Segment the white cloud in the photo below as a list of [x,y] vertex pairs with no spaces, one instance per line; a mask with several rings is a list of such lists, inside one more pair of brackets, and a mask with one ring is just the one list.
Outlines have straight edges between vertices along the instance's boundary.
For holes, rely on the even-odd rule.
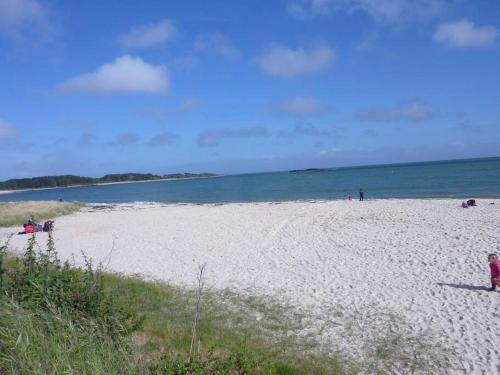
[[257,58],[256,62],[263,72],[269,75],[284,78],[317,73],[325,70],[332,66],[335,60],[335,52],[327,44],[321,44],[307,50],[302,48],[292,49],[286,46],[279,44],[275,44]]
[[229,60],[235,60],[240,57],[240,53],[234,46],[230,38],[223,34],[219,33],[213,33],[208,35],[198,36],[198,37],[195,43],[195,48],[200,51],[216,53]]
[[47,9],[40,4],[37,0],[0,0],[0,33],[14,40],[23,40],[27,38],[27,34],[31,35],[40,34],[44,37],[50,36],[53,31],[48,19],[48,14]]
[[295,97],[295,98],[281,102],[276,105],[276,110],[283,113],[287,114],[291,116],[300,117],[305,117],[318,115],[323,113],[329,110],[328,106],[324,105],[321,101],[315,98],[307,97]]
[[12,139],[17,137],[19,133],[18,129],[14,126],[6,121],[0,119],[0,141],[5,140]]
[[147,25],[133,27],[128,33],[118,37],[118,41],[122,48],[128,50],[143,48],[148,48],[160,46],[174,39],[178,35],[178,31],[170,20],[166,19],[156,23],[151,23]]
[[152,65],[145,62],[140,57],[132,57],[127,55],[118,58],[113,62],[104,64],[94,72],[82,74],[72,78],[64,82],[58,87],[61,92],[72,93],[89,93],[106,94],[139,92],[153,94],[159,94],[167,92],[169,87],[169,81],[167,67],[160,65]]
[[287,11],[293,16],[299,19],[310,19],[322,15],[327,15],[339,12],[353,13],[354,12],[362,12],[368,15],[375,21],[381,23],[394,23],[398,24],[405,21],[427,19],[437,15],[444,9],[449,1],[445,0],[294,0],[288,4]]
[[433,37],[436,42],[457,48],[480,47],[485,47],[493,45],[500,33],[498,29],[493,26],[476,26],[466,18],[458,21],[445,23],[439,25]]
[[221,139],[226,138],[243,138],[264,137],[268,135],[267,129],[262,127],[252,127],[248,128],[239,128],[235,129],[225,128],[216,128],[208,129],[204,131],[199,135],[198,140],[198,145],[202,147],[213,147],[219,144]]
[[404,121],[419,122],[425,121],[430,119],[436,114],[436,109],[432,106],[428,104],[420,102],[413,102],[408,104],[384,109],[371,109],[359,112],[356,117],[361,121],[368,122],[375,122],[384,123]]

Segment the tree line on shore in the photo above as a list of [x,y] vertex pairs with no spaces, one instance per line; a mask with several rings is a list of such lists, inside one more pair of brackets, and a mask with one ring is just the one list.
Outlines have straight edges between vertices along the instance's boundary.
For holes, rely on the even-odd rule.
[[211,173],[177,173],[173,174],[157,175],[149,173],[125,173],[121,174],[108,174],[102,177],[95,178],[72,175],[48,176],[7,180],[0,183],[0,190],[11,190],[30,189],[45,188],[64,187],[84,185],[89,185],[103,183],[135,181],[145,181],[165,179],[190,178],[214,177],[218,175]]

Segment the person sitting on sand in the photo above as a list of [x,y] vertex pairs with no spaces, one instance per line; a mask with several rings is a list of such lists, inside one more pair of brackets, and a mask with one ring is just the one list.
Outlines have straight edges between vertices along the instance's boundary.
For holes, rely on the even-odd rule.
[[500,260],[498,260],[498,255],[494,253],[488,255],[488,259],[491,273],[491,286],[490,291],[494,291],[495,290],[497,285],[500,285]]

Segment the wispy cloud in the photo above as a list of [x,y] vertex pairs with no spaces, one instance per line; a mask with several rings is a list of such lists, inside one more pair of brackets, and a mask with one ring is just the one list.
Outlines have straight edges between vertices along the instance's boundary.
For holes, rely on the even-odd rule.
[[180,113],[189,113],[198,110],[200,107],[200,101],[196,99],[188,99],[181,101],[176,108],[176,111]]
[[368,15],[377,23],[394,24],[398,24],[412,20],[425,20],[433,17],[441,13],[446,7],[449,1],[445,0],[295,0],[288,3],[287,8],[288,13],[299,19],[311,19],[317,16],[332,14],[338,12],[345,12],[351,14],[355,12],[362,12]]
[[141,116],[151,118],[160,122],[164,122],[168,119],[169,115],[168,111],[163,109],[150,107],[141,107],[136,110],[136,113]]
[[137,109],[135,112],[141,116],[151,118],[156,120],[160,122],[166,122],[170,118],[174,118],[186,115],[194,112],[200,108],[200,101],[196,99],[185,99],[178,103],[175,107],[168,109],[159,108],[151,107],[142,107]]
[[320,15],[329,14],[333,9],[334,5],[332,0],[300,0],[298,1],[293,1],[287,4],[287,11],[293,16],[299,19],[306,19],[314,17]]
[[122,133],[117,135],[115,140],[109,143],[110,145],[115,146],[125,146],[135,144],[140,140],[140,136],[135,133],[129,132],[125,132],[127,133]]
[[230,38],[224,34],[218,33],[210,33],[212,34],[198,36],[195,43],[195,48],[200,51],[217,54],[228,60],[235,60],[240,57],[240,53],[233,44]]
[[401,121],[420,122],[430,120],[436,114],[436,109],[429,104],[421,102],[411,102],[411,103],[390,108],[374,109],[363,110],[357,113],[358,120],[365,122],[384,123],[397,122]]
[[92,121],[79,119],[80,118],[66,118],[61,121],[59,125],[64,128],[70,129],[74,129],[87,130],[92,129],[96,127],[96,123]]
[[332,127],[327,127],[323,128],[310,124],[296,124],[292,130],[288,131],[282,131],[277,133],[277,137],[291,138],[289,137],[301,136],[316,137],[325,138],[334,137],[339,135],[336,129]]
[[363,135],[367,136],[374,137],[378,135],[378,132],[376,130],[372,129],[364,129],[363,131]]
[[169,19],[165,19],[157,23],[152,23],[145,25],[133,27],[129,32],[118,37],[117,40],[123,49],[128,50],[157,47],[161,46],[174,39],[178,36],[178,32],[173,23]]
[[250,127],[246,128],[239,128],[235,129],[225,128],[214,128],[208,129],[204,131],[199,135],[198,140],[198,145],[201,147],[213,147],[219,145],[220,141],[225,138],[247,138],[264,137],[268,135],[267,129],[262,127]]
[[440,24],[433,36],[434,41],[451,47],[458,48],[481,47],[488,47],[493,45],[500,34],[500,31],[496,27],[488,25],[484,26],[478,26],[466,19],[462,19],[462,20]]
[[19,134],[19,130],[13,125],[8,122],[1,119],[0,120],[0,141],[4,140],[8,140],[16,138]]
[[97,138],[94,134],[90,133],[83,133],[79,138],[77,142],[78,147],[83,148],[89,148],[94,147],[96,146]]
[[191,72],[194,68],[195,69],[198,64],[198,60],[195,56],[189,55],[185,55],[187,56],[182,56],[169,61],[168,66],[171,70],[173,70],[185,73]]
[[48,37],[52,35],[54,30],[48,18],[48,9],[36,0],[0,0],[0,34],[16,41],[21,41],[31,37]]
[[128,54],[118,58],[113,62],[104,64],[98,68],[95,72],[82,74],[72,78],[62,83],[58,88],[60,92],[69,93],[88,93],[103,94],[136,93],[162,94],[167,92],[169,87],[169,80],[167,68],[162,65],[153,65],[148,63],[137,57],[133,57]]
[[295,117],[307,117],[316,116],[324,113],[330,110],[330,107],[324,104],[318,99],[310,97],[295,97],[295,98],[277,103],[274,107],[276,111]]
[[361,51],[366,51],[371,49],[376,43],[379,40],[380,36],[379,32],[376,30],[371,30],[371,31],[365,34],[362,39],[360,43],[356,46],[356,50]]
[[351,0],[349,6],[349,11],[361,11],[366,13],[376,21],[380,23],[397,24],[413,20],[426,20],[440,14],[450,1],[446,0],[379,0],[375,1],[371,0]]
[[179,137],[175,134],[168,132],[165,131],[161,133],[152,137],[147,143],[148,146],[152,147],[156,147],[168,144],[172,144],[177,142],[178,138]]
[[319,44],[312,48],[308,49],[299,48],[293,49],[281,44],[274,44],[263,53],[256,59],[257,64],[265,74],[282,78],[288,78],[297,76],[317,73],[326,70],[332,66],[335,60],[335,53],[332,48],[325,44]]

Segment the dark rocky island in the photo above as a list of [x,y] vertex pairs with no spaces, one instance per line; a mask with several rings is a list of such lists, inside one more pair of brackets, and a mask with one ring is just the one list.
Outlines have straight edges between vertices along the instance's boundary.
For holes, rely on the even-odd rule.
[[316,172],[323,172],[327,170],[325,169],[313,168],[309,168],[307,169],[303,169],[291,170],[288,172],[293,173],[299,173]]

